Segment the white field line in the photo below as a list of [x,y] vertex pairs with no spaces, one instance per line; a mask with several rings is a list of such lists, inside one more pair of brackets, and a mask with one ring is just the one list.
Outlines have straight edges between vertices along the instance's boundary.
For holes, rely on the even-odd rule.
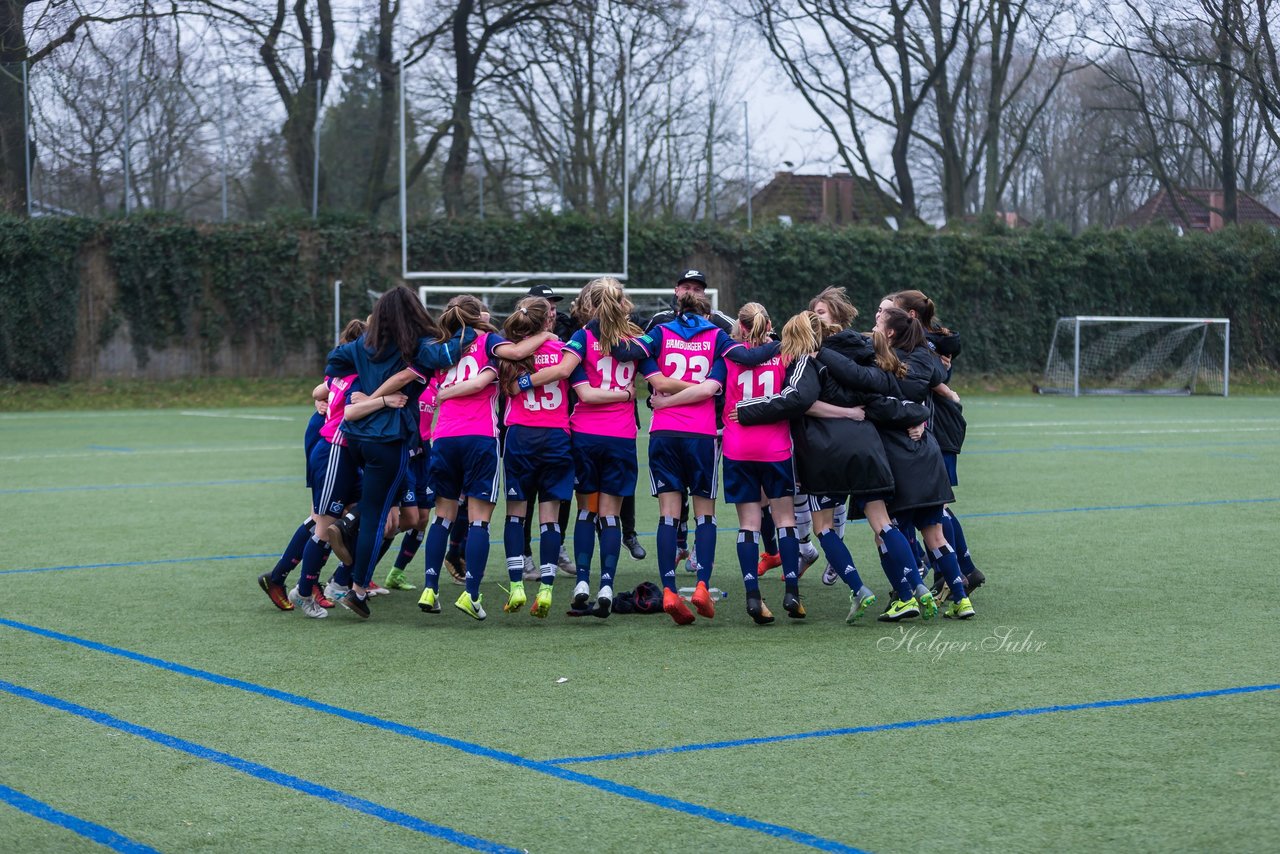
[[[1251,428],[1191,429],[1184,428],[1162,429],[1102,430],[1060,431],[1036,431],[1035,436],[1108,436],[1131,435],[1164,435],[1218,434],[1255,433],[1275,433],[1278,428],[1273,426]],[[972,436],[978,431],[969,430],[967,435]]]
[[971,430],[1023,429],[1029,428],[1062,427],[1109,426],[1122,425],[1211,425],[1234,424],[1252,424],[1280,426],[1280,418],[1254,418],[1223,419],[1211,418],[1187,419],[1183,418],[1173,419],[1137,419],[1082,421],[1078,420],[1064,421],[1032,421],[971,425]]
[[301,443],[260,446],[238,447],[137,450],[125,452],[117,452],[105,450],[82,452],[31,454],[8,455],[0,456],[0,461],[17,462],[21,461],[51,459],[64,459],[104,457],[121,458],[149,455],[176,455],[236,453],[273,452],[300,449]]

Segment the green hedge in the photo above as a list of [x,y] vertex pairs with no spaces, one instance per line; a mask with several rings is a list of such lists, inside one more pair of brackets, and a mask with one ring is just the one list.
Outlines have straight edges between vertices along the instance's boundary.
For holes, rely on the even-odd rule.
[[[1232,354],[1235,364],[1280,367],[1280,235],[1265,230],[1239,229],[1180,237],[1167,229],[1090,231],[1076,237],[1055,229],[948,231],[766,226],[746,233],[684,221],[634,224],[630,236],[632,285],[665,288],[691,260],[721,272],[726,301],[758,300],[770,307],[778,324],[827,284],[847,285],[866,322],[883,293],[916,287],[935,298],[943,322],[964,332],[966,369],[999,373],[1037,371],[1043,364],[1055,318],[1073,314],[1224,316],[1233,319]],[[344,279],[344,309],[349,315],[367,311],[366,289],[384,290],[398,279],[399,235],[342,222],[277,222],[210,226],[151,216],[126,220],[0,220],[0,378],[41,381],[66,380],[70,371],[81,291],[95,266],[85,262],[95,252],[106,254],[109,281],[91,283],[116,299],[90,332],[100,347],[126,322],[140,366],[154,349],[198,342],[209,361],[225,341],[235,346],[252,338],[277,355],[329,340],[332,279]],[[416,269],[605,270],[619,265],[621,226],[550,216],[517,221],[435,222],[413,229],[409,254]]]

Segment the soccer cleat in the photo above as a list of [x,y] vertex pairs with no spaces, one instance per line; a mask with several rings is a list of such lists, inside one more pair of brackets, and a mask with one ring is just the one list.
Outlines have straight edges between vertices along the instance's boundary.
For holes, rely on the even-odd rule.
[[696,554],[696,546],[694,546],[689,549],[685,567],[685,571],[689,573],[697,573],[699,567],[698,566]]
[[416,585],[409,583],[405,577],[403,569],[393,568],[388,572],[384,581],[384,588],[391,590],[411,590],[416,589]]
[[339,585],[331,578],[324,587],[323,594],[325,598],[338,604],[350,591],[350,587],[346,587]]
[[371,580],[367,588],[367,595],[371,597],[381,595],[388,595],[390,590],[377,584]]
[[791,619],[804,619],[806,616],[806,612],[802,602],[798,594],[786,593],[783,600],[783,608]]
[[647,553],[643,546],[639,543],[637,534],[633,532],[623,538],[623,544],[634,560],[642,560],[646,558]]
[[969,600],[966,596],[959,601],[951,603],[943,613],[943,617],[949,619],[958,619],[963,620],[975,616],[975,612]]
[[677,625],[688,625],[695,621],[695,618],[688,608],[684,601],[675,590],[664,588],[663,597],[663,610],[674,620]]
[[938,611],[938,607],[937,602],[931,593],[926,590],[918,591],[916,599],[920,609],[920,616],[925,620],[931,619],[937,615]]
[[573,610],[582,611],[586,610],[590,597],[590,589],[587,582],[580,582],[574,587],[572,606]]
[[709,619],[714,618],[715,614],[714,604],[705,582],[699,581],[696,586],[695,590],[691,597],[691,601],[700,616]]
[[445,562],[445,568],[455,584],[461,585],[465,585],[466,581],[466,560],[464,555],[460,554],[450,558],[446,555]]
[[934,572],[934,582],[930,591],[936,601],[945,601],[949,598],[950,592],[949,585],[939,570]]
[[576,576],[576,568],[573,560],[569,554],[566,546],[562,545],[557,560],[557,564],[560,574],[572,577]]
[[532,556],[526,555],[523,559],[522,581],[531,583],[540,580],[540,569],[535,565]]
[[331,609],[336,607],[336,603],[327,598],[323,590],[319,584],[313,584],[313,596],[317,604],[326,609]]
[[757,578],[761,577],[769,570],[780,566],[782,562],[779,554],[774,554],[764,553],[760,558],[757,567]]
[[363,619],[368,619],[371,613],[368,604],[367,598],[361,598],[353,591],[339,600],[339,604],[351,611]]
[[601,618],[607,618],[611,612],[611,605],[614,594],[612,588],[606,585],[601,587],[597,594],[595,603],[594,616]]
[[761,625],[766,625],[774,622],[775,618],[769,610],[758,592],[747,595],[746,606],[747,612],[756,624]]
[[800,563],[798,577],[802,577],[809,567],[819,559],[819,552],[813,544],[808,542],[804,542],[800,544]]
[[418,601],[418,607],[425,613],[430,613],[434,614],[442,612],[438,600],[438,595],[437,591],[429,587],[425,588]]
[[677,567],[680,563],[680,562],[689,559],[690,555],[690,551],[687,546],[677,548],[676,563]]
[[340,517],[329,529],[327,540],[334,553],[341,561],[349,566],[354,565],[353,548],[356,544],[358,533],[358,521],[355,517],[348,514]]
[[839,580],[840,576],[837,570],[832,565],[828,563],[825,568],[821,579],[821,583],[826,586],[833,586]]
[[257,578],[260,587],[278,609],[285,611],[292,610],[295,606],[290,602],[287,592],[282,584],[271,580],[270,573],[264,573]]
[[920,616],[920,608],[917,599],[913,597],[906,601],[896,600],[892,602],[887,610],[878,617],[878,621],[887,622],[897,622],[901,620],[914,618]]
[[541,584],[537,593],[533,607],[530,610],[531,615],[538,618],[544,619],[548,616],[552,603],[552,585],[546,584]]
[[971,574],[965,576],[965,588],[968,593],[971,593],[984,584],[986,580],[984,574],[979,570],[975,568]]
[[504,612],[511,613],[517,612],[527,603],[527,598],[523,581],[511,582],[508,601],[503,606]]
[[485,619],[487,615],[482,606],[481,602],[482,596],[479,599],[473,600],[468,593],[464,590],[455,602],[455,607],[477,620],[481,621]]
[[876,603],[877,597],[865,586],[859,591],[850,591],[851,608],[846,618],[846,623],[852,625],[856,623],[870,607]]
[[312,618],[327,618],[328,612],[321,606],[316,601],[315,597],[302,597],[296,586],[289,590],[288,594],[288,598],[291,603],[306,616]]

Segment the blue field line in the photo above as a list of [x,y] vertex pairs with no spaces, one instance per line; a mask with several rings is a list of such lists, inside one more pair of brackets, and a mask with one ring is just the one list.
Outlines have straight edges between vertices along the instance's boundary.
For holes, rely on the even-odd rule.
[[301,482],[302,478],[295,476],[284,477],[178,482],[137,483],[123,484],[63,486],[32,488],[0,489],[0,495],[55,493],[79,491],[105,491],[116,490],[182,488],[278,483]]
[[233,755],[115,717],[107,713],[92,709],[0,679],[0,690],[37,703],[152,742],[197,758],[220,764],[255,778],[292,790],[473,850],[518,853],[521,849],[503,845],[452,829],[347,793],[312,782]]
[[74,832],[99,845],[124,854],[159,854],[156,849],[126,837],[111,829],[56,809],[13,788],[0,784],[0,802],[6,803],[18,810],[54,825]]
[[102,563],[82,565],[68,565],[4,570],[0,570],[0,575],[47,572],[84,569],[109,568],[143,566],[201,562],[208,561],[220,561],[279,558],[275,553],[261,554],[229,555],[190,557],[142,561]]
[[546,760],[550,764],[559,765],[589,763],[754,746],[785,742],[927,727],[1065,712],[1115,708],[1263,692],[1280,691],[1280,684],[1264,684],[1185,693],[1007,710],[895,722],[891,723],[742,739],[578,757],[568,757]]
[[363,713],[334,706],[295,694],[167,661],[143,654],[46,629],[0,618],[0,625],[114,656],[222,686],[269,698],[295,706],[397,734],[419,741],[452,748],[471,755],[481,757],[640,802],[740,829],[752,831],[819,850],[859,854],[860,849],[785,826],[770,823],[681,800],[503,751],[487,747]]

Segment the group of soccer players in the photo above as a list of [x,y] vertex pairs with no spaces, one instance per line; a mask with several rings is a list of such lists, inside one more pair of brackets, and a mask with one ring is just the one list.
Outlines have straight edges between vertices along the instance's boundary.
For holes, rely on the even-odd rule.
[[[716,615],[710,579],[716,567],[718,485],[723,464],[724,496],[738,516],[737,554],[749,616],[760,625],[775,621],[760,589],[759,576],[778,566],[785,582],[781,607],[791,619],[806,618],[799,580],[823,552],[828,563],[821,582],[849,586],[848,624],[857,623],[876,602],[842,539],[847,518],[867,520],[892,592],[880,621],[974,616],[970,593],[985,580],[969,556],[961,524],[949,507],[965,425],[958,396],[946,385],[960,336],[939,324],[933,302],[917,290],[890,294],[879,303],[870,333],[853,329],[858,313],[842,288],[827,288],[777,330],[764,305],[747,302],[733,318],[710,309],[703,273],[689,269],[676,284],[673,306],[641,327],[620,281],[598,278],[581,289],[567,317],[554,306],[562,298],[536,285],[497,329],[479,298],[459,295],[433,318],[408,288],[397,287],[380,297],[367,321],[352,321],[328,359],[306,440],[312,512],[260,585],[277,607],[322,619],[336,603],[367,619],[371,595],[417,588],[404,573],[420,551],[425,568],[419,608],[439,614],[442,569],[465,586],[453,605],[477,621],[487,618],[480,589],[489,555],[491,521],[500,497],[505,500],[502,540],[509,578],[504,612],[528,608],[534,617],[548,617],[558,570],[575,575],[570,615],[608,617],[615,603],[614,579],[624,544],[635,559],[646,556],[635,535],[639,373],[650,388],[649,481],[658,502],[656,553],[663,609],[679,626]],[[406,535],[382,586],[373,581],[374,567],[401,531]],[[697,582],[687,601],[677,588],[677,566],[684,559]],[[341,561],[322,590],[318,576],[332,551]],[[578,509],[569,549],[564,548],[571,501]],[[539,561],[530,560],[530,540],[536,514]],[[300,565],[298,584],[287,589],[287,574]]]

